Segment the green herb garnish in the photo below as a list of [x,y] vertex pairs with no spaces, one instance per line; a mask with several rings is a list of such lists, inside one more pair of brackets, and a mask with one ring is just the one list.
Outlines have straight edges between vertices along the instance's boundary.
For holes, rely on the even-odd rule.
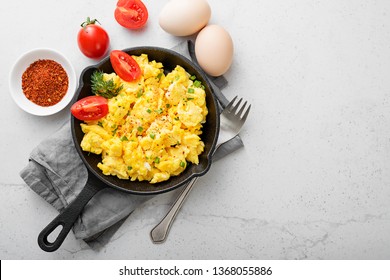
[[199,80],[195,80],[197,81],[194,81],[193,86],[196,87],[201,87],[202,85],[202,84]]
[[92,91],[95,95],[99,95],[108,99],[109,99],[118,95],[124,86],[120,85],[119,85],[114,82],[113,79],[109,79],[108,81],[104,80],[104,74],[101,70],[97,70],[95,71],[94,71],[91,77],[91,87]]

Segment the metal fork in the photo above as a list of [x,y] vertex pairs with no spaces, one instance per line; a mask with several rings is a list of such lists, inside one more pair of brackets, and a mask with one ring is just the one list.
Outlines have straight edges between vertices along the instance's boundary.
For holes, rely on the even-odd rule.
[[[237,96],[232,99],[232,101],[225,107],[220,116],[220,130],[218,140],[215,151],[223,144],[237,136],[242,127],[245,122],[250,110],[251,106],[250,104],[246,110],[245,108],[247,104],[246,100],[240,108],[242,101],[241,97],[234,106]],[[151,230],[150,235],[153,243],[163,243],[167,237],[174,220],[195,183],[199,177],[194,177],[184,188],[164,218]]]

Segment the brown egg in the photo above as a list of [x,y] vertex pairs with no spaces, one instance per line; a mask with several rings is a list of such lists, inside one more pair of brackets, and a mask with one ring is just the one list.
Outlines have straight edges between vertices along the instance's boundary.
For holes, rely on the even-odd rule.
[[208,74],[212,76],[218,76],[222,75],[227,72],[231,65],[233,58],[233,52],[234,48],[232,39],[230,35],[225,29],[218,25],[208,25],[200,31],[196,38],[195,45],[195,54],[198,62],[202,69]]
[[188,36],[194,34],[203,28],[208,22],[211,16],[211,8],[206,0],[171,0],[164,6],[159,15],[159,24],[162,29],[168,33],[177,36]]

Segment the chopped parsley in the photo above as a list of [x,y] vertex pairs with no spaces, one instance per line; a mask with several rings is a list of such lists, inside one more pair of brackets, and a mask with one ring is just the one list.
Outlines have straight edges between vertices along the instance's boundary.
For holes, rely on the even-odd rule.
[[127,137],[125,135],[120,138],[120,139],[122,142],[125,141],[129,141]]
[[193,87],[201,87],[202,85],[202,84],[199,80],[195,80],[197,81],[194,81],[193,85],[195,86]]

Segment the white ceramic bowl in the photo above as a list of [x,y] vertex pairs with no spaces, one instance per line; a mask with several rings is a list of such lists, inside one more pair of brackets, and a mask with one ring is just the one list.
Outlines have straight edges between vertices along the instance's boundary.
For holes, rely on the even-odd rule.
[[[35,49],[24,54],[17,60],[12,69],[10,74],[9,83],[10,92],[12,97],[18,106],[25,111],[31,114],[39,116],[46,116],[54,114],[65,108],[70,102],[74,96],[76,90],[77,84],[76,74],[74,69],[68,59],[60,53],[51,49]],[[60,102],[52,106],[40,106],[27,99],[22,90],[22,75],[24,72],[31,64],[40,59],[50,59],[55,61],[62,65],[68,76],[69,83],[67,92]]]

